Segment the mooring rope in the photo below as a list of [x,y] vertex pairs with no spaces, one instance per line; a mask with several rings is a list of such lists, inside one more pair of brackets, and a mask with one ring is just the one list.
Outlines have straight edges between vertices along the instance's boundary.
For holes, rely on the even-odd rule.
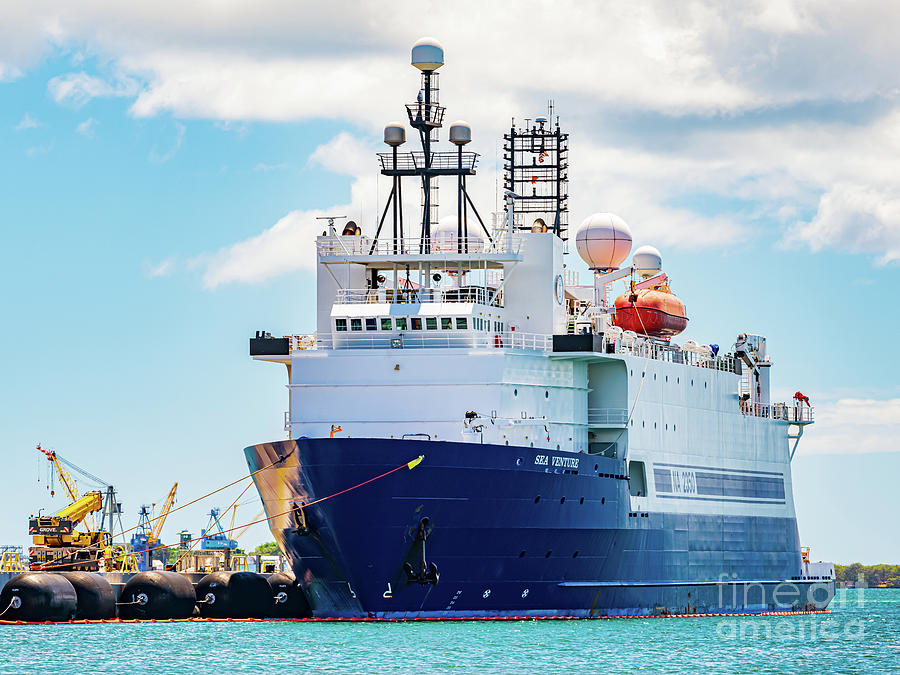
[[[424,460],[425,455],[419,455],[418,457],[403,463],[378,475],[339,491],[304,504],[303,509],[323,502],[357,489],[399,471],[405,467],[412,470]],[[275,518],[293,513],[295,509],[293,508],[256,520],[221,530],[226,534],[258,523],[270,521]],[[49,570],[70,567],[74,565],[82,565],[89,561],[82,560],[54,565],[39,566],[38,570]],[[218,533],[211,533],[180,542],[182,544],[189,544],[214,536]],[[149,552],[172,548],[168,546],[156,546],[143,552]],[[266,467],[267,468],[278,462],[274,462]],[[261,469],[253,473],[258,473]]]
[[[284,462],[293,454],[296,448],[292,448],[290,452],[262,467],[244,476],[179,506],[172,509],[167,513],[147,520],[148,524],[169,516],[173,513],[192,505],[224,490],[273,466]],[[75,561],[75,562],[56,565],[42,565],[37,568],[40,570],[49,569],[54,567],[78,565],[83,564],[85,561]],[[90,545],[90,546],[74,549],[71,554],[99,550],[100,545]],[[124,536],[125,533],[138,529],[139,525],[122,530],[119,535]]]

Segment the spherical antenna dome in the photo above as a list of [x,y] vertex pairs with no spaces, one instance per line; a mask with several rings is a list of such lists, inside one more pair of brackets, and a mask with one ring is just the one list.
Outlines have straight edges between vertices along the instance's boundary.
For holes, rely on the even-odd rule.
[[391,122],[384,126],[384,143],[392,147],[396,147],[406,142],[406,133],[405,126],[399,122]]
[[411,53],[411,64],[422,71],[428,72],[435,71],[443,65],[444,61],[444,51],[442,45],[435,39],[431,37],[423,37],[413,45]]
[[630,253],[632,244],[632,235],[630,229],[623,219],[614,214],[608,213],[597,213],[590,216],[583,221],[576,234],[576,247],[580,256],[588,265],[591,269],[604,270],[617,269]]
[[635,250],[632,256],[632,265],[636,273],[644,279],[648,279],[660,273],[662,269],[662,260],[659,252],[654,246],[644,245]]
[[459,120],[450,125],[449,136],[450,142],[456,145],[464,145],[472,141],[472,134],[471,125],[463,120]]

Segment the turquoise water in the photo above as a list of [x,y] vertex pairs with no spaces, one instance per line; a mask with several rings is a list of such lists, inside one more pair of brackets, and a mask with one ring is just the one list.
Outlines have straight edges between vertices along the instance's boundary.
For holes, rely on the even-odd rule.
[[0,626],[0,673],[59,672],[87,673],[254,672],[426,673],[451,671],[510,672],[690,671],[709,672],[883,672],[900,669],[900,589],[840,590],[830,615],[746,618],[693,618],[563,621],[386,623],[217,623]]

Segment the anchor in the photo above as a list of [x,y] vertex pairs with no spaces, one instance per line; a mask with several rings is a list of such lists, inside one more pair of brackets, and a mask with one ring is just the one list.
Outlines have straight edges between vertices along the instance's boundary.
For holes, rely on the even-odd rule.
[[413,582],[423,585],[429,584],[436,585],[439,579],[439,573],[435,562],[426,563],[425,544],[427,537],[427,529],[430,522],[428,518],[423,518],[419,524],[416,539],[420,544],[419,571],[417,573],[409,562],[404,563],[404,567],[409,583]]
[[293,502],[291,515],[293,523],[295,527],[295,532],[300,536],[308,536],[313,532],[313,528],[308,523],[302,504],[298,505],[297,502]]

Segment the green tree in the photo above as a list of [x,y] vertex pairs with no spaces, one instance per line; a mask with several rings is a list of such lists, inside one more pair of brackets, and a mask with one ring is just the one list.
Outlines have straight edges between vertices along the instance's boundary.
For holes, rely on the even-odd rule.
[[275,542],[268,542],[258,545],[254,551],[253,550],[254,555],[280,555],[280,550],[278,544]]

